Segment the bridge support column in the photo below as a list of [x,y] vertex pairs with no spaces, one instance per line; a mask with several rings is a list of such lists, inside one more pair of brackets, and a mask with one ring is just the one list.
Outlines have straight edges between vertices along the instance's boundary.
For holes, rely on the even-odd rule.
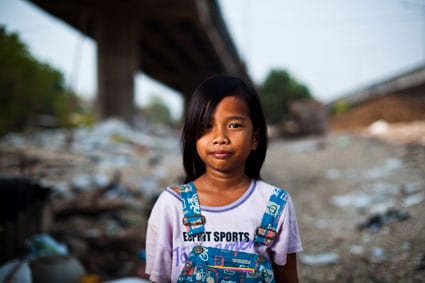
[[134,101],[134,77],[138,63],[137,48],[137,29],[134,15],[129,3],[126,1],[105,1],[100,5],[95,18],[95,38],[97,42],[98,76],[97,114],[100,119],[112,117],[118,117],[123,119],[131,124],[135,112]]

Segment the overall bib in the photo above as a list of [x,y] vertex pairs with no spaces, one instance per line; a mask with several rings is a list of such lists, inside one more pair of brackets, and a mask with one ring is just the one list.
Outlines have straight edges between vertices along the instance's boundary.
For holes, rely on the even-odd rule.
[[[204,246],[201,244],[194,246],[189,256],[184,265],[177,282],[204,282],[211,283],[218,282],[227,283],[246,282],[251,283],[266,282],[268,283],[275,282],[271,264],[267,258],[258,253],[251,253]],[[288,199],[288,195],[286,191],[277,187],[271,195],[260,225],[256,228],[255,232],[254,245],[257,247],[262,245],[269,247],[271,246],[276,235],[278,221]],[[183,223],[186,227],[189,235],[196,235],[205,231],[204,224],[206,220],[201,211],[198,197],[195,187],[192,182],[179,187],[182,202],[184,218]]]

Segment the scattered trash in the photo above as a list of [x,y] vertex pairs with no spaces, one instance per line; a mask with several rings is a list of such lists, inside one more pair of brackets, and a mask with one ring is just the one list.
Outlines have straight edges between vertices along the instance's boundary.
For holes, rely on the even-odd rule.
[[[117,119],[109,119],[90,127],[81,127],[71,130],[47,130],[34,132],[30,135],[22,134],[8,134],[0,138],[0,169],[4,175],[27,175],[52,189],[46,211],[46,228],[27,235],[19,234],[19,239],[25,239],[46,230],[51,234],[29,239],[27,243],[32,246],[34,257],[44,254],[66,255],[65,247],[62,251],[60,243],[54,242],[53,237],[65,243],[69,253],[78,257],[91,274],[100,275],[103,281],[132,275],[137,276],[144,273],[143,256],[138,252],[144,249],[144,239],[147,217],[155,199],[167,184],[178,183],[183,173],[178,130],[144,125],[143,130],[137,130]],[[22,227],[33,227],[42,221],[33,212],[26,222],[20,224],[13,233],[22,232]],[[10,205],[0,207],[10,212],[11,205],[19,208],[23,205],[6,200],[2,194],[1,202]],[[6,255],[1,250],[0,257],[5,261],[15,257],[18,250]],[[19,251],[25,249],[24,243]]]
[[359,230],[366,230],[366,229],[372,232],[376,232],[380,230],[383,226],[394,222],[399,222],[404,221],[409,219],[410,217],[409,213],[401,211],[395,210],[389,210],[384,214],[379,214],[370,216],[366,221],[358,225]]
[[372,180],[395,174],[403,167],[403,163],[400,159],[394,158],[388,158],[383,161],[376,166],[368,169],[365,173],[366,180],[367,179]]
[[109,281],[103,282],[106,283],[147,283],[151,282],[151,281],[139,278],[135,278],[131,277],[129,278],[125,278]]
[[364,247],[359,245],[352,245],[350,249],[350,253],[354,255],[360,255],[364,254]]
[[362,193],[358,192],[360,193],[354,193],[345,195],[337,196],[333,196],[331,199],[331,203],[335,205],[336,206],[342,207],[351,206],[358,207],[356,208],[366,207],[372,204],[373,200],[370,194]]
[[44,233],[40,234],[34,236],[27,240],[26,246],[28,246],[30,255],[31,258],[36,257],[42,256],[59,255],[68,255],[68,248],[63,244],[59,243],[54,239],[50,236]]
[[21,261],[16,259],[8,262],[7,262],[1,266],[0,267],[0,282],[9,283],[32,283],[32,277],[31,270],[29,266],[27,261]]
[[144,260],[146,259],[146,251],[147,250],[143,249],[139,251],[138,255],[139,259]]
[[425,254],[423,254],[419,255],[416,259],[416,265],[415,270],[417,271],[421,271],[425,270]]
[[378,134],[382,134],[388,131],[389,127],[389,124],[384,120],[378,120],[374,122],[369,126],[368,130],[370,134],[374,134],[374,135]]
[[416,182],[412,183],[408,183],[402,184],[401,188],[401,192],[404,194],[413,194],[419,192],[423,184],[423,182]]
[[342,178],[342,174],[341,170],[335,169],[336,168],[331,168],[326,171],[326,176],[329,180],[330,179],[334,180]]
[[387,260],[386,259],[385,251],[383,248],[379,247],[376,247],[372,249],[370,260],[373,263],[381,263]]
[[406,241],[407,242],[403,242],[402,247],[401,245],[402,250],[406,251],[410,250],[411,245],[410,243]]
[[413,206],[419,204],[424,201],[425,197],[425,193],[423,191],[422,193],[418,193],[416,194],[410,195],[404,198],[403,203],[403,207],[408,207]]
[[405,208],[419,204],[425,200],[425,192],[421,192],[413,194],[409,193],[420,191],[420,186],[415,183],[408,183],[401,185],[379,182],[375,182],[358,192],[348,193],[350,194],[332,196],[330,202],[334,205],[340,207],[353,207],[359,210],[362,214],[366,213],[370,215],[385,214],[389,211],[401,206]]
[[292,144],[292,148],[294,152],[300,153],[304,153],[313,152],[318,150],[320,146],[318,141],[314,139],[311,140],[307,140],[299,141],[295,143]]
[[78,259],[72,256],[41,256],[30,261],[30,267],[31,267],[33,283],[79,283],[82,276],[86,273],[85,269],[82,265]]
[[300,261],[304,264],[312,266],[325,266],[338,263],[340,258],[339,255],[333,252],[322,252],[324,253],[310,254],[301,254],[300,259]]
[[371,181],[378,180],[384,177],[395,175],[403,166],[403,162],[397,158],[388,158],[378,163],[375,167],[368,168],[360,170],[360,169],[356,170],[352,168],[344,170],[333,168],[328,169],[325,174],[327,178],[332,180],[341,179],[347,179],[351,181],[360,181],[364,180],[367,181]]
[[82,276],[79,283],[101,283],[102,281],[101,277],[99,275],[95,274],[86,274]]

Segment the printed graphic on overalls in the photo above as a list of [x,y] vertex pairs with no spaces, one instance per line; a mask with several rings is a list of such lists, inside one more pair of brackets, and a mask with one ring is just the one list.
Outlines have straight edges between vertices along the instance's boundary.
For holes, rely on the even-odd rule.
[[218,280],[219,276],[217,271],[215,270],[203,270],[201,271],[195,271],[197,272],[195,277],[196,281],[196,282],[200,282],[213,283],[218,282]]
[[208,253],[208,249],[206,247],[202,247],[203,251],[199,254],[199,256],[201,260],[206,262],[207,260],[208,262],[209,257]]
[[192,189],[190,185],[184,185],[180,187],[180,191],[184,193],[186,193],[192,191]]
[[274,196],[286,201],[288,198],[288,194],[281,191],[282,190],[275,189],[273,193]]
[[267,207],[266,213],[267,213],[273,216],[276,216],[277,212],[279,211],[280,205],[274,202],[270,202]]
[[189,261],[185,263],[182,270],[182,274],[187,275],[185,276],[189,276],[193,275],[194,271],[194,269],[192,261]]
[[183,199],[182,203],[184,211],[192,211],[196,214],[200,214],[200,209],[198,196],[196,194],[191,197],[186,199]]

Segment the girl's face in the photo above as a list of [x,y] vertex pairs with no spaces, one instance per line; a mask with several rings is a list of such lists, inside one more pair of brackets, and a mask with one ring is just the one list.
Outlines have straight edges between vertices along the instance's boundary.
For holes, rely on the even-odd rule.
[[212,172],[230,174],[239,174],[245,172],[245,163],[251,151],[256,149],[257,145],[257,138],[254,132],[252,122],[250,118],[248,106],[244,100],[234,96],[229,96],[222,99],[215,109],[211,120],[201,137],[197,140],[196,145],[197,152],[204,163],[206,167],[206,173]]

